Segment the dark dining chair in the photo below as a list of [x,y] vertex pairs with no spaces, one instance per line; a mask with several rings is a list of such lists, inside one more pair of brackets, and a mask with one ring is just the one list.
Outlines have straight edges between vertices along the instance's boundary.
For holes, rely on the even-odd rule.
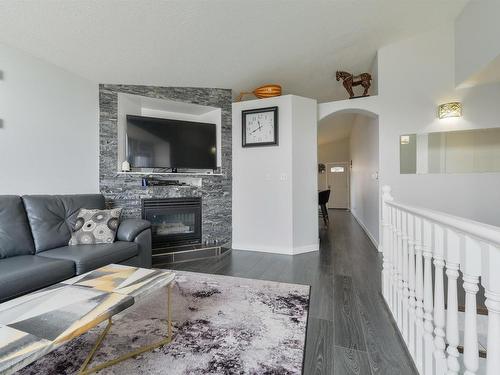
[[330,190],[323,190],[318,193],[318,199],[319,205],[321,209],[322,217],[325,224],[326,225],[328,224],[329,220],[327,205],[330,195]]

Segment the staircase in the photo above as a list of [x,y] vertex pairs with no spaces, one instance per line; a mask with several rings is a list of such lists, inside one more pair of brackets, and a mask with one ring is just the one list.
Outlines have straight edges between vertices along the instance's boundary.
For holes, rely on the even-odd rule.
[[474,375],[500,375],[500,228],[442,213],[399,203],[392,198],[390,187],[384,186],[382,192],[382,235],[381,250],[383,254],[382,288],[384,297],[419,372],[423,375],[461,374]]

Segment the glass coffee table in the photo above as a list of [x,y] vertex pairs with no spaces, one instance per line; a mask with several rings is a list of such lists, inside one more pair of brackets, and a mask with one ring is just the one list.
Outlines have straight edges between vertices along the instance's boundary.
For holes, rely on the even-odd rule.
[[[172,338],[171,307],[171,291],[175,277],[174,273],[164,270],[148,269],[112,264],[48,287],[0,304],[0,374],[10,374],[24,367],[101,323],[107,320],[107,325],[99,336],[94,346],[81,366],[79,374],[90,374],[171,342]],[[162,340],[140,348],[94,367],[90,367],[91,362],[112,325],[112,317],[128,308],[159,288],[167,288],[167,336]]]

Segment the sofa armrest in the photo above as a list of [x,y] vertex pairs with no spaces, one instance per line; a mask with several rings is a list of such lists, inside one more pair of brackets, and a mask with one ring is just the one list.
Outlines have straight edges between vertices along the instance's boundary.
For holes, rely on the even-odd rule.
[[130,242],[134,241],[139,234],[144,231],[151,227],[151,223],[148,221],[140,219],[126,219],[121,221],[118,228],[117,235],[117,240],[122,241],[126,241]]
[[148,268],[152,268],[152,240],[151,229],[149,228],[144,230],[138,234],[134,241],[138,245],[139,249],[138,259],[139,261],[139,267]]

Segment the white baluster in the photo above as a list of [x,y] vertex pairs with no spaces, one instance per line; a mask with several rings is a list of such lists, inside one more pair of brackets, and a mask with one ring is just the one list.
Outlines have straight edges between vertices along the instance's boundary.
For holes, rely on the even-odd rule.
[[390,238],[391,234],[390,209],[387,203],[388,201],[392,201],[393,199],[390,193],[392,189],[388,186],[384,186],[382,189],[383,193],[382,197],[383,205],[382,213],[383,217],[383,233],[382,231],[383,238],[382,242],[383,244],[382,248],[383,252],[383,269],[382,273],[383,291],[384,297],[388,305],[391,306],[390,295],[390,277],[391,261],[390,257],[391,247],[391,242]]
[[410,353],[415,360],[415,317],[416,312],[415,295],[415,241],[414,218],[413,214],[409,213],[408,212],[407,219],[408,247],[408,281],[409,293],[408,291],[409,320],[408,324],[409,328],[408,336]]
[[397,289],[398,291],[397,284],[398,277],[397,274],[397,221],[396,208],[392,207],[391,213],[392,221],[392,248],[391,246],[392,254],[392,271],[391,275],[392,279],[392,312],[395,319],[397,319]]
[[403,338],[408,346],[408,295],[409,297],[408,288],[408,245],[407,222],[407,213],[403,211],[401,215],[401,227],[402,249],[402,286],[403,290],[402,295],[402,310],[403,314],[402,319],[402,328]]
[[423,355],[424,333],[423,287],[423,260],[422,256],[423,238],[422,231],[423,227],[421,218],[415,215],[415,234],[416,274],[415,285],[416,303],[415,301],[416,309],[416,339],[415,346],[416,366],[420,374],[423,374]]
[[485,287],[486,305],[488,309],[488,326],[487,351],[487,375],[496,375],[500,374],[500,273],[498,268],[500,264],[500,248],[492,245],[487,245],[485,249],[485,256],[483,256],[482,278],[483,286]]
[[448,375],[454,375],[458,374],[460,370],[459,353],[457,348],[459,344],[458,309],[457,282],[460,258],[461,243],[459,235],[453,230],[447,228],[446,233],[446,273],[448,281],[447,306],[446,315],[446,339],[448,343],[447,352],[448,356],[447,359]]
[[435,326],[434,333],[434,354],[436,367],[436,374],[441,375],[447,373],[447,367],[445,349],[446,349],[445,336],[445,322],[444,291],[444,279],[443,270],[445,262],[444,261],[444,230],[440,224],[434,224],[434,255],[435,277],[434,310],[434,322]]
[[479,277],[481,274],[481,267],[482,251],[480,243],[476,240],[466,235],[464,244],[462,248],[461,255],[462,262],[461,266],[464,282],[463,286],[466,293],[465,310],[464,345],[464,350],[463,359],[466,375],[475,375],[479,367],[479,353],[477,327],[477,316],[476,295],[479,289],[478,287]]
[[487,299],[485,303],[488,309],[488,328],[487,351],[487,375],[496,375],[500,374],[500,292],[495,293],[486,289],[485,295]]
[[397,209],[397,269],[398,283],[397,281],[398,289],[397,322],[400,332],[403,332],[403,261],[404,253],[403,255],[402,232],[402,211]]
[[432,279],[432,225],[429,220],[423,219],[423,234],[424,244],[423,248],[424,266],[424,348],[424,375],[433,375],[434,363],[433,352],[434,347],[433,342],[433,332],[434,328],[433,323],[433,302]]
[[393,208],[392,218],[393,220],[393,230],[392,234],[393,238],[392,255],[392,261],[393,277],[392,281],[394,290],[393,291],[393,312],[394,318],[397,324],[398,319],[399,303],[400,305],[398,283],[399,279],[398,270],[399,259],[398,242],[398,217],[397,212],[399,211],[395,208]]
[[[421,208],[417,208],[393,202],[389,187],[383,187],[381,247],[383,253],[382,292],[420,374],[427,375],[457,375],[463,372],[467,375],[477,375],[479,360],[476,297],[478,290],[478,281],[482,282],[485,288],[486,304],[489,313],[488,326],[486,370],[488,375],[500,375],[500,272],[498,268],[500,261],[500,229],[464,219]],[[460,275],[459,268],[463,273],[463,284],[466,298],[463,367],[463,371],[458,350],[459,344],[458,279]],[[447,278],[447,301],[445,301],[445,273]]]

